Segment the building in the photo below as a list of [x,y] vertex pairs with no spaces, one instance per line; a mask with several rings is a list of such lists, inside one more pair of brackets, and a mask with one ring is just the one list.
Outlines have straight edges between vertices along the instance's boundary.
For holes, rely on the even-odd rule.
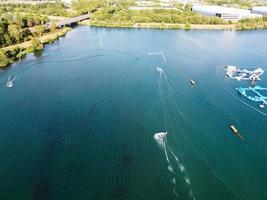
[[199,13],[203,15],[210,16],[216,16],[225,20],[237,21],[238,20],[249,18],[253,18],[262,17],[262,15],[260,14],[256,14],[251,12],[251,10],[242,9],[226,7],[221,6],[203,5],[194,5],[192,8],[192,10]]
[[260,14],[264,15],[267,15],[267,7],[261,6],[256,6],[252,7],[252,13]]

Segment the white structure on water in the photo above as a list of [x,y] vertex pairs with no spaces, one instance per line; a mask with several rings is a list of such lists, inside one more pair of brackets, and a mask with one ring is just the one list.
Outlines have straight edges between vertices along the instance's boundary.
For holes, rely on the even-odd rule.
[[226,69],[226,75],[230,78],[235,79],[239,81],[244,80],[257,81],[261,80],[260,76],[264,73],[264,70],[260,68],[257,68],[253,70],[242,69],[238,67],[234,66],[227,66]]
[[199,13],[203,15],[210,16],[216,16],[225,20],[237,21],[238,20],[249,18],[253,18],[262,17],[262,15],[260,14],[255,14],[250,11],[252,10],[241,9],[226,7],[221,6],[205,5],[194,5],[192,8],[192,10]]

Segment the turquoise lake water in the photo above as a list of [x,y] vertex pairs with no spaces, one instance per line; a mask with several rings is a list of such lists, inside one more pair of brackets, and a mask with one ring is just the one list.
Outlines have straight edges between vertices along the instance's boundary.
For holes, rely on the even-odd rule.
[[[252,199],[263,200],[267,199],[267,108],[259,110],[258,105],[238,95],[234,88],[250,86],[250,82],[227,79],[224,75],[224,66],[232,65],[267,68],[267,31],[186,31],[139,29],[116,29],[81,27],[76,27],[64,37],[46,47],[42,55],[38,57],[31,55],[0,73],[0,117],[0,199],[32,200],[84,200],[170,200],[174,199],[187,200],[213,200]],[[154,134],[161,131],[169,132],[164,146],[154,139]],[[243,136],[243,141],[229,130],[229,124],[234,124]],[[9,76],[16,76],[13,87],[8,89],[5,84]],[[267,88],[267,75],[263,73],[262,80],[256,84]],[[194,79],[198,85],[192,86],[188,79]],[[155,69],[160,66],[165,73],[161,74]],[[164,52],[166,63],[161,55],[148,53],[159,53]]]

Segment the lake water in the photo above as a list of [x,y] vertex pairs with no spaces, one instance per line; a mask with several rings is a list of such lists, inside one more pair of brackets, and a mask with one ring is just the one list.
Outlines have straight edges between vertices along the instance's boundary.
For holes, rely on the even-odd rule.
[[[254,199],[261,200],[267,199],[267,113],[267,109],[260,110],[257,104],[250,102],[237,94],[235,88],[241,86],[249,86],[250,82],[230,80],[224,76],[224,66],[232,65],[267,68],[267,31],[182,31],[168,30],[91,28],[93,27],[77,27],[54,43],[47,46],[41,57],[30,56],[0,73],[0,161],[0,199],[33,200],[72,200],[76,199],[109,200],[169,200],[173,199],[188,200],[198,199],[206,200],[210,199],[223,200],[241,199],[248,200]],[[154,140],[154,133],[168,131],[167,139],[163,144]],[[229,130],[229,124],[234,124],[245,139],[243,141]],[[9,76],[16,76],[13,87],[8,89],[5,85]],[[267,77],[265,73],[258,85],[267,87]],[[165,73],[160,74],[155,68],[161,67]],[[193,87],[188,80],[193,79],[197,84]],[[162,50],[166,60],[160,54]]]

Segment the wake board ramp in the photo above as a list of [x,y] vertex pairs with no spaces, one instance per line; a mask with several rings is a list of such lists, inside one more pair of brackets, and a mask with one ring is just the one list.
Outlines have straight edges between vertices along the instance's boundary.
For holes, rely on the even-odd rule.
[[167,63],[165,55],[162,49],[160,52],[149,52],[148,55],[161,55],[164,62]]

